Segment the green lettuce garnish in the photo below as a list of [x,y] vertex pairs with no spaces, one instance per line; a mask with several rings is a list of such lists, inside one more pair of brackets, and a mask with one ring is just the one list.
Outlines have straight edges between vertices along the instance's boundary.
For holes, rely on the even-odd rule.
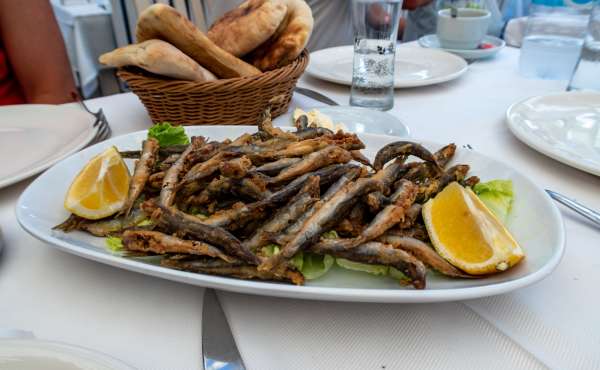
[[336,258],[336,263],[338,266],[348,270],[363,272],[371,274],[377,276],[385,276],[401,282],[402,283],[410,283],[411,279],[408,277],[401,271],[391,266],[367,264],[353,261],[342,258]]
[[[326,255],[319,255],[308,252],[299,252],[290,260],[290,264],[298,270],[303,275],[306,280],[314,280],[326,274],[334,264],[335,260],[332,256]],[[270,257],[280,252],[280,247],[275,244],[264,245],[261,250],[263,256]]]
[[157,139],[161,147],[176,145],[185,145],[190,143],[189,137],[187,136],[183,127],[181,126],[173,126],[168,122],[164,122],[162,123],[158,123],[154,125],[149,129],[148,133],[148,137]]
[[326,232],[325,232],[321,234],[321,237],[327,239],[335,239],[340,238],[335,230],[331,230]]
[[501,222],[505,223],[510,212],[514,198],[513,185],[511,180],[494,180],[476,184],[473,188],[473,190],[487,207],[496,215]]
[[140,221],[140,222],[135,225],[139,227],[149,226],[153,225],[152,219],[146,218]]
[[106,246],[110,251],[114,252],[118,252],[122,251],[123,247],[122,240],[121,238],[112,236],[108,236],[105,241],[106,245]]

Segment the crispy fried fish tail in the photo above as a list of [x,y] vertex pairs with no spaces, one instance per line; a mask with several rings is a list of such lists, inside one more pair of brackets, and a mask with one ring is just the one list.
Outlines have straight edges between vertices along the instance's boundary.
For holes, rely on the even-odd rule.
[[159,148],[159,142],[153,138],[149,138],[144,141],[140,158],[135,165],[134,173],[132,177],[128,191],[128,196],[119,213],[121,214],[128,215],[136,200],[142,192],[150,176],[156,162]]

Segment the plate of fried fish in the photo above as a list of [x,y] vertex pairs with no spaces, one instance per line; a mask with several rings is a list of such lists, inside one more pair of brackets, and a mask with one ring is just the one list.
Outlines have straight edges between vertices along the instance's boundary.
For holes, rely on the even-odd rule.
[[101,142],[63,160],[35,180],[20,197],[16,211],[21,226],[35,237],[63,251],[120,268],[189,284],[243,293],[307,299],[376,302],[429,302],[467,299],[503,293],[531,284],[547,276],[557,266],[563,253],[565,237],[561,215],[546,194],[528,178],[507,165],[454,143],[442,144],[425,141],[399,141],[398,137],[368,134],[356,134],[308,126],[300,116],[294,129],[274,128],[267,113],[259,126],[174,127],[161,125]]

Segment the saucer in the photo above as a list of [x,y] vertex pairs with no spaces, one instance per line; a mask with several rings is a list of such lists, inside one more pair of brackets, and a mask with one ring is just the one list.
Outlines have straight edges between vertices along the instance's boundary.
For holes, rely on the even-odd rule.
[[442,48],[436,34],[432,34],[421,37],[418,41],[422,47],[429,48],[440,49],[457,55],[467,59],[480,59],[492,57],[500,51],[505,45],[505,41],[496,37],[488,35],[484,36],[481,44],[491,44],[492,47],[485,49],[452,49]]

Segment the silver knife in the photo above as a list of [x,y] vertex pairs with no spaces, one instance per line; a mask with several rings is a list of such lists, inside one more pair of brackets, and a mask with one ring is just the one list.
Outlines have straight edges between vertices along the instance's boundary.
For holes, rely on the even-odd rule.
[[335,106],[339,106],[339,104],[335,101],[328,97],[314,90],[305,88],[297,87],[295,87],[294,90],[296,92],[323,103],[328,105]]
[[204,296],[202,319],[202,349],[204,370],[244,370],[246,369],[232,334],[231,330],[217,296],[214,290],[206,288]]
[[546,189],[546,191],[552,198],[565,206],[569,208],[593,222],[596,226],[600,227],[600,213],[589,208],[577,202],[576,201],[556,192]]

